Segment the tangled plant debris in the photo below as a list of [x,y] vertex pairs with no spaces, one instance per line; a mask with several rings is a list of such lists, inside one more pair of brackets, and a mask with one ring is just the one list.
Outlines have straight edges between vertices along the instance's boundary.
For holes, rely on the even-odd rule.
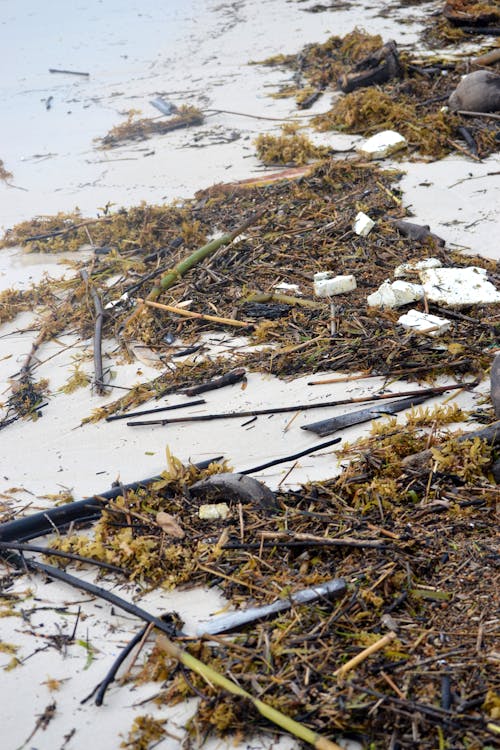
[[[400,264],[415,258],[436,257],[446,266],[468,267],[468,259],[445,248],[440,238],[430,232],[417,241],[401,235],[396,222],[405,217],[397,186],[398,174],[359,160],[336,161],[330,158],[308,168],[295,179],[217,186],[198,193],[195,199],[164,207],[144,205],[86,220],[77,215],[65,215],[23,223],[6,233],[4,245],[22,244],[28,250],[61,251],[92,243],[93,258],[85,263],[70,261],[77,272],[85,267],[90,284],[79,273],[59,281],[45,281],[25,292],[5,291],[4,320],[12,319],[18,311],[39,306],[37,348],[67,330],[76,331],[83,340],[93,337],[96,311],[90,290],[94,290],[103,306],[102,337],[117,338],[124,357],[130,358],[134,341],[153,349],[160,363],[176,362],[151,382],[136,385],[114,402],[95,412],[93,420],[134,408],[149,399],[188,388],[227,372],[227,363],[221,359],[171,360],[176,351],[166,332],[182,337],[181,349],[198,342],[204,332],[234,327],[225,323],[236,320],[248,325],[250,349],[234,357],[236,365],[284,376],[334,369],[404,377],[432,378],[438,374],[481,376],[491,365],[491,353],[498,344],[498,304],[469,306],[465,314],[449,312],[454,324],[438,346],[416,333],[394,336],[398,311],[368,311],[365,301]],[[332,338],[330,305],[313,298],[313,275],[330,267],[338,274],[355,274],[357,289],[342,297],[337,310],[336,333]],[[176,309],[189,299],[189,311],[210,318],[187,318],[153,307],[133,306],[134,299],[151,297]],[[240,227],[250,221],[248,230],[228,244],[206,243],[212,232]],[[367,237],[357,236],[351,227],[359,210],[368,214],[377,224]],[[278,281],[294,285],[305,292],[300,297],[273,290]],[[486,269],[493,281],[498,277],[498,263],[477,259],[474,264]],[[202,245],[213,251],[191,268],[186,262]],[[170,287],[162,292],[161,278],[169,279]],[[177,267],[189,269],[180,276],[171,270]],[[444,312],[431,305],[430,312]]]
[[[290,492],[276,492],[274,508],[230,501],[227,518],[201,519],[197,510],[204,497],[189,488],[200,479],[228,469],[224,464],[213,464],[203,472],[170,457],[170,467],[161,480],[147,488],[120,496],[107,506],[91,537],[75,533],[51,543],[54,550],[70,550],[89,558],[118,564],[132,579],[144,585],[218,585],[236,609],[262,605],[339,576],[347,582],[347,592],[337,601],[321,600],[279,611],[270,620],[251,623],[228,635],[186,640],[187,654],[219,674],[229,674],[244,688],[265,697],[266,703],[320,735],[354,737],[367,746],[382,746],[391,735],[403,749],[449,746],[471,749],[494,746],[500,728],[495,707],[500,688],[495,640],[498,622],[494,595],[496,577],[495,515],[499,488],[490,478],[500,433],[492,432],[489,442],[474,436],[457,440],[450,427],[466,417],[456,405],[411,410],[404,428],[393,418],[374,424],[370,435],[342,448],[348,464],[339,477]],[[203,696],[189,727],[192,733],[249,736],[268,727],[250,702],[209,683],[200,674],[176,669],[176,658],[164,650],[162,635],[137,664],[128,679],[164,681],[155,701],[160,706],[194,695]],[[184,535],[159,522],[159,512],[174,519]],[[146,730],[136,725],[127,741]],[[177,638],[183,639],[182,624],[177,624]],[[424,451],[428,459],[415,461]]]
[[467,61],[434,57],[430,58],[398,52],[396,44],[391,41],[384,44],[380,36],[373,36],[357,29],[343,38],[332,37],[322,44],[310,44],[294,56],[280,56],[264,61],[265,64],[283,65],[293,70],[295,85],[282,91],[282,95],[298,95],[299,107],[303,99],[302,86],[320,92],[340,88],[347,93],[342,97],[335,97],[331,109],[313,119],[313,124],[319,131],[338,130],[356,134],[370,135],[382,130],[395,128],[409,141],[412,158],[440,158],[455,150],[482,158],[498,149],[495,124],[481,117],[467,117],[443,110],[443,106],[462,76],[469,71]]

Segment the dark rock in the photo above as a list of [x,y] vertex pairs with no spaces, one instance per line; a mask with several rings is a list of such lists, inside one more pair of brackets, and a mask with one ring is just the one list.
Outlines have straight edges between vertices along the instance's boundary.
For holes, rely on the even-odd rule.
[[276,508],[276,503],[273,492],[266,486],[252,477],[236,473],[223,473],[213,475],[192,485],[189,489],[190,496],[200,498],[205,502],[240,502],[246,504],[250,503],[270,510]]
[[500,75],[488,70],[478,70],[467,75],[462,79],[455,90],[449,98],[449,106],[452,111],[458,110],[480,112],[495,112],[500,110]]

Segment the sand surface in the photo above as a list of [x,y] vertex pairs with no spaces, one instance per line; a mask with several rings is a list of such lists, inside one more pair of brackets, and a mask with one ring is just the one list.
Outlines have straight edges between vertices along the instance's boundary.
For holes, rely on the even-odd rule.
[[[167,3],[93,0],[69,8],[67,4],[3,0],[0,42],[9,65],[0,88],[2,103],[0,158],[14,175],[8,184],[0,182],[0,225],[5,228],[34,216],[79,208],[85,216],[94,216],[101,206],[132,206],[143,200],[154,204],[191,196],[198,188],[263,173],[251,143],[258,133],[277,130],[283,119],[297,114],[292,101],[266,96],[289,79],[286,72],[247,64],[279,52],[297,52],[304,44],[351,31],[357,24],[403,46],[416,41],[421,15],[433,11],[433,3],[399,8],[398,3],[384,3],[383,15],[377,2],[358,3],[325,13],[304,12],[313,4],[280,0],[171,0]],[[198,461],[223,454],[238,470],[312,446],[316,439],[298,428],[320,412],[300,413],[290,431],[286,428],[293,414],[262,417],[251,426],[235,419],[225,423],[130,429],[121,422],[79,426],[92,409],[116,398],[116,392],[103,399],[83,388],[68,396],[58,392],[67,379],[76,355],[91,351],[91,342],[81,342],[70,334],[42,347],[37,377],[49,377],[53,397],[41,421],[13,423],[0,437],[0,493],[19,487],[11,496],[11,506],[29,513],[50,506],[53,501],[42,496],[68,490],[77,498],[103,491],[118,477],[125,483],[157,474],[165,467],[165,447],[184,460]],[[12,591],[32,587],[36,599],[25,606],[49,607],[31,616],[33,635],[19,618],[0,619],[3,640],[19,645],[23,666],[4,672],[10,657],[0,653],[0,682],[5,750],[26,746],[41,749],[118,748],[135,715],[157,711],[153,704],[137,705],[155,693],[157,686],[111,688],[103,708],[79,703],[102,678],[117,653],[136,631],[138,623],[62,585],[31,576],[14,583]],[[479,164],[457,156],[433,164],[397,162],[407,173],[401,183],[405,204],[452,247],[500,259],[499,224],[500,160],[497,154]],[[378,379],[310,388],[305,377],[287,383],[251,373],[245,391],[238,386],[208,394],[206,410],[217,411],[330,400],[369,394],[382,383]],[[149,101],[159,95],[178,104],[193,104],[208,111],[205,125],[102,152],[94,142],[135,108],[147,118],[158,114]],[[186,621],[186,631],[224,605],[219,593],[211,592],[154,592],[141,599],[141,606],[159,614],[176,608]],[[0,290],[12,286],[25,287],[45,274],[56,276],[70,272],[54,258],[13,249],[0,252]],[[5,396],[9,379],[19,369],[36,335],[27,312],[0,329],[0,382]],[[330,477],[340,469],[333,449],[258,474],[271,488]],[[61,652],[46,647],[45,633],[70,633],[79,605],[88,617],[78,628],[81,642],[90,637],[96,656],[89,664],[88,651],[80,642]],[[160,747],[180,748],[184,722],[195,707],[194,701],[159,714],[169,717],[169,736]],[[127,386],[157,376],[158,370],[139,361],[132,365],[114,365],[116,386]],[[58,703],[54,720],[25,744],[38,717],[53,699]],[[216,334],[207,341],[210,350],[231,352],[246,343]],[[252,742],[253,747],[291,746],[270,736]],[[60,691],[51,696],[46,683],[48,677],[64,680]],[[341,149],[357,139],[333,134],[330,142]],[[49,67],[90,73],[88,77],[49,73]],[[117,342],[107,341],[103,349],[112,362]],[[348,411],[339,407],[321,411],[321,419]],[[135,590],[118,586],[117,592],[132,599]],[[70,612],[64,618],[55,611],[62,603]],[[346,437],[353,440],[364,428],[353,428]],[[327,96],[312,111],[327,110]],[[467,406],[471,397],[460,393],[458,402]],[[183,401],[185,397],[171,396],[167,403]],[[227,747],[221,741],[209,747]]]

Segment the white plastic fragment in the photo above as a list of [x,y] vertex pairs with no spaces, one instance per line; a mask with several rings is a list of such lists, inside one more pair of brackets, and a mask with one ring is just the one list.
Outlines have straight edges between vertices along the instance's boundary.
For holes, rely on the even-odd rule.
[[442,267],[441,261],[437,258],[427,258],[420,261],[411,261],[397,266],[394,272],[394,276],[397,278],[403,277],[403,276],[423,270]]
[[389,130],[378,133],[359,145],[357,148],[358,153],[370,159],[381,159],[407,146],[407,141],[403,136],[395,131]]
[[363,212],[358,212],[353,225],[353,229],[356,234],[364,237],[368,235],[375,225],[375,223],[368,215]]
[[415,309],[411,309],[398,319],[398,323],[402,325],[405,329],[433,336],[438,336],[450,329],[451,321],[445,318],[426,313],[421,312]]
[[285,282],[281,282],[274,285],[274,289],[285,292],[292,292],[297,295],[303,295],[298,284],[294,284]]
[[352,275],[342,275],[332,277],[331,272],[319,272],[314,275],[314,292],[317,297],[328,297],[349,292],[356,289],[356,278]]
[[127,292],[123,293],[118,299],[108,302],[104,307],[104,309],[111,309],[118,305],[129,300],[129,296]]
[[452,307],[460,307],[475,304],[486,304],[500,302],[500,293],[486,277],[487,270],[472,266],[464,268],[441,268],[424,270],[419,272],[426,297],[431,301],[440,304],[448,305]]
[[204,504],[200,505],[198,512],[199,518],[202,520],[224,520],[228,515],[230,510],[227,503],[218,503],[214,504]]
[[399,280],[392,282],[387,281],[382,283],[378,290],[367,297],[367,302],[370,307],[379,307],[388,309],[397,308],[418,300],[422,298],[424,293],[423,288],[420,284],[415,284]]

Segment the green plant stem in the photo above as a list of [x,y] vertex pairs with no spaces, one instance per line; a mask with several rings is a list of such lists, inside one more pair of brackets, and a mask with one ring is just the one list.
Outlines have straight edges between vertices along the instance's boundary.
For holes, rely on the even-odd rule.
[[267,719],[302,740],[312,745],[319,750],[341,750],[340,746],[283,714],[262,701],[256,698],[226,677],[182,649],[162,633],[157,636],[157,644],[170,656],[181,662],[184,666],[200,675],[210,684],[220,687],[234,695],[238,695],[250,700],[259,713]]

